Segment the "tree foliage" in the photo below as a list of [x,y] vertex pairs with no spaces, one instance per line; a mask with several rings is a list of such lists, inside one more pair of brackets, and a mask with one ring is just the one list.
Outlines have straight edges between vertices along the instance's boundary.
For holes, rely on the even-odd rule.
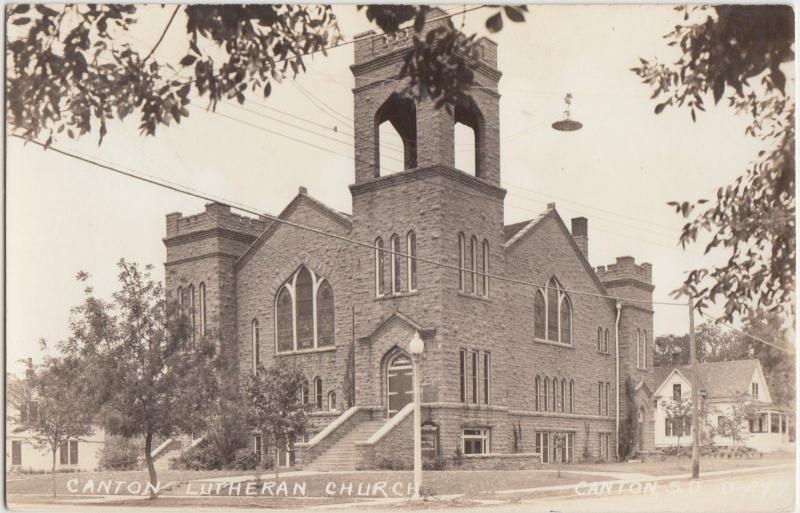
[[749,437],[748,421],[754,415],[755,411],[750,402],[749,397],[743,395],[738,397],[736,401],[732,403],[730,409],[725,412],[725,414],[718,417],[718,422],[717,433],[721,436],[730,438],[734,448]]
[[714,200],[701,199],[695,202],[677,201],[669,203],[686,221],[679,241],[683,247],[696,243],[700,234],[708,234],[705,253],[720,248],[729,254],[728,262],[719,266],[691,270],[681,287],[673,292],[676,296],[691,294],[695,296],[696,307],[701,311],[721,297],[724,301],[724,318],[730,321],[737,315],[746,315],[761,307],[793,313],[795,282],[795,103],[781,66],[794,60],[794,15],[791,5],[721,5],[711,7],[689,6],[676,7],[684,19],[665,38],[681,52],[678,60],[669,64],[641,59],[641,66],[632,69],[653,91],[652,98],[657,99],[656,115],[669,106],[688,108],[692,119],[705,109],[709,98],[716,104],[726,98],[729,107],[751,119],[745,133],[762,141],[763,147],[755,161],[730,185],[718,187]]
[[246,409],[246,416],[252,428],[261,434],[266,447],[274,452],[276,475],[279,467],[278,455],[279,451],[289,449],[298,437],[305,433],[308,421],[307,412],[308,406],[303,404],[301,396],[305,381],[305,377],[301,371],[289,365],[277,365],[267,368],[259,366],[254,374],[249,375],[243,387]]
[[69,441],[78,441],[92,434],[93,410],[90,406],[83,369],[78,359],[70,357],[48,357],[38,369],[31,367],[25,379],[14,379],[9,381],[9,400],[20,414],[15,423],[14,433],[24,433],[37,449],[50,452],[52,457],[52,494],[54,498],[57,494],[55,473],[57,452],[63,446],[68,447]]
[[[101,143],[110,120],[138,114],[141,133],[154,135],[159,125],[177,123],[190,115],[188,107],[195,97],[206,98],[212,110],[219,101],[234,100],[242,104],[249,94],[269,96],[275,83],[305,71],[305,58],[338,45],[342,39],[331,5],[266,4],[228,5],[195,4],[161,7],[173,10],[159,39],[148,49],[134,48],[123,36],[157,7],[128,4],[86,4],[40,5],[18,4],[7,7],[7,26],[11,27],[7,52],[6,109],[14,133],[29,139],[45,137],[48,146],[63,132],[74,139],[98,127]],[[418,97],[426,96],[437,100],[438,105],[451,105],[464,99],[464,90],[472,85],[476,56],[476,34],[466,36],[446,18],[431,30],[422,31],[431,9],[421,5],[371,5],[358,8],[391,38],[412,22],[413,46],[398,78],[410,78],[407,94]],[[175,62],[160,62],[155,51],[177,18],[185,21],[185,55]],[[487,21],[489,31],[501,30],[504,16],[514,22],[525,20],[526,7],[500,6]]]
[[[91,288],[87,288],[84,303],[73,309],[70,338],[60,346],[65,355],[80,362],[86,374],[93,399],[107,434],[129,437],[144,437],[144,455],[149,474],[152,498],[157,490],[157,478],[151,454],[155,437],[171,437],[180,432],[190,433],[200,431],[205,425],[204,411],[217,392],[212,363],[215,353],[214,345],[202,337],[194,341],[188,320],[175,302],[168,299],[161,283],[151,279],[151,266],[144,267],[121,260],[118,265],[120,287],[110,303],[95,297]],[[78,279],[85,280],[89,276],[81,272]]]
[[[672,423],[673,435],[677,431],[677,444],[680,448],[680,440],[686,430],[691,428],[692,423],[691,418],[693,410],[692,400],[682,397],[678,399],[669,399],[665,407],[665,414],[667,421]],[[676,425],[680,425],[680,429],[676,429]],[[680,458],[680,449],[678,452],[678,458]]]

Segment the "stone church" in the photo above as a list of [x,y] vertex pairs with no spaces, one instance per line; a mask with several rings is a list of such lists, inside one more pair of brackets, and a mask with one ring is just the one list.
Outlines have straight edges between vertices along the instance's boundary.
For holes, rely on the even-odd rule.
[[[351,214],[339,212],[314,199],[303,186],[278,217],[333,234],[336,238],[267,219],[239,216],[223,204],[208,204],[204,212],[190,216],[174,213],[166,215],[166,284],[188,310],[197,336],[215,336],[223,350],[236,354],[241,375],[259,366],[292,365],[303,370],[307,380],[302,399],[311,407],[312,431],[280,457],[283,464],[313,469],[373,468],[412,459],[411,357],[407,345],[417,331],[426,345],[420,360],[424,456],[458,462],[467,468],[524,467],[529,461],[557,462],[615,458],[618,428],[632,414],[638,424],[637,448],[645,451],[653,447],[652,266],[625,255],[609,265],[590,266],[587,218],[578,217],[566,224],[552,203],[533,220],[504,225],[504,196],[501,175],[497,45],[489,39],[479,40],[479,57],[469,101],[450,110],[401,96],[404,84],[396,79],[412,40],[367,32],[356,37],[354,65],[355,167]],[[404,171],[381,175],[379,125],[389,121],[403,140]],[[458,122],[474,131],[475,173],[455,169],[454,127]],[[430,21],[425,30],[449,20]],[[254,434],[253,445],[260,451],[260,438]]]

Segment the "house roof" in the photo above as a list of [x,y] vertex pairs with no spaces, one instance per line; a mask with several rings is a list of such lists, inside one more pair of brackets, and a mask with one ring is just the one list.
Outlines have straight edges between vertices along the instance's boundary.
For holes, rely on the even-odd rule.
[[[698,363],[697,368],[698,378],[701,389],[705,390],[709,398],[722,397],[734,397],[738,395],[748,393],[753,375],[760,366],[759,359],[740,360]],[[687,379],[692,380],[694,375],[690,365],[677,366],[655,367],[655,381],[659,388],[675,369]]]

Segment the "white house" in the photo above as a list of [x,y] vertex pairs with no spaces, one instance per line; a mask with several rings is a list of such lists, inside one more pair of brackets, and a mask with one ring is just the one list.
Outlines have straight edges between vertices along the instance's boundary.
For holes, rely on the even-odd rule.
[[[794,447],[794,430],[791,424],[793,416],[789,411],[774,404],[759,359],[701,363],[697,365],[697,376],[700,388],[699,392],[707,410],[706,427],[718,428],[722,418],[729,415],[736,402],[744,400],[753,408],[755,414],[750,418],[742,444],[762,452],[787,450]],[[667,417],[667,408],[671,402],[680,398],[691,400],[693,375],[691,366],[655,367],[657,388],[654,394],[655,447],[679,445],[691,445],[691,418],[679,419]],[[730,438],[716,435],[713,440],[716,445],[725,446],[733,445]]]
[[[38,415],[35,403],[28,404],[23,413],[12,401],[6,400],[6,433],[5,458],[7,471],[50,471],[52,467],[52,454],[49,449],[36,447],[31,433],[26,431],[15,432],[20,422],[20,415]],[[95,426],[91,435],[79,440],[71,440],[66,444],[61,446],[56,455],[56,471],[71,470],[89,471],[98,469],[101,455],[100,450],[105,446],[105,434],[100,427]],[[12,376],[7,375],[7,380],[17,379]]]

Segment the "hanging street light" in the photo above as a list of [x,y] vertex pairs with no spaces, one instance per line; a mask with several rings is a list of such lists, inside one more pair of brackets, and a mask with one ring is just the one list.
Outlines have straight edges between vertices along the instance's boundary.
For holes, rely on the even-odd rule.
[[409,350],[412,355],[413,383],[414,416],[413,423],[414,449],[414,490],[412,499],[416,500],[420,498],[420,491],[422,479],[422,459],[421,436],[421,409],[420,386],[420,366],[419,361],[424,349],[424,343],[420,336],[416,330],[409,344]]
[[567,93],[564,100],[566,105],[566,109],[564,112],[565,118],[555,122],[551,125],[555,130],[567,132],[577,131],[582,128],[583,124],[570,118],[570,107],[572,99],[571,93]]

